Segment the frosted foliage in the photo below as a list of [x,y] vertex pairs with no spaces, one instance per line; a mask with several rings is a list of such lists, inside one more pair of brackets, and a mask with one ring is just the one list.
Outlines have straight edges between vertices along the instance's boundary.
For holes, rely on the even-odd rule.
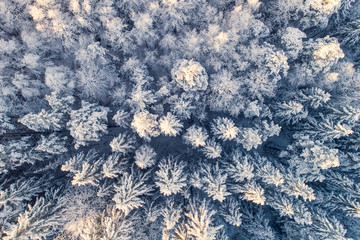
[[277,105],[277,110],[275,114],[275,116],[280,117],[281,121],[285,122],[289,124],[293,124],[307,117],[308,113],[304,108],[304,106],[300,103],[293,101],[288,101],[290,102],[285,102]]
[[30,143],[30,137],[23,137],[18,140],[7,141],[3,143],[5,144],[0,144],[0,155],[4,157],[0,157],[0,172],[5,173],[11,170],[15,169],[25,163],[34,164],[36,160],[41,160],[43,159],[28,151],[32,149],[32,145]]
[[139,136],[149,141],[151,137],[159,136],[159,132],[157,119],[157,115],[151,114],[149,112],[145,111],[143,112],[136,113],[133,117],[133,121],[131,123],[132,128],[136,131]]
[[285,179],[285,182],[282,186],[282,190],[290,196],[294,196],[297,198],[301,196],[304,200],[305,201],[312,201],[316,199],[315,195],[314,194],[314,190],[307,185],[306,185],[302,179],[293,177],[292,175],[288,175]]
[[68,150],[65,145],[66,141],[67,138],[65,137],[61,138],[54,133],[47,137],[41,136],[41,140],[39,141],[37,147],[34,149],[36,150],[49,153],[52,154],[61,154],[67,152]]
[[231,198],[228,200],[222,205],[220,215],[223,217],[226,222],[237,227],[239,227],[242,223],[242,218],[241,220],[242,215],[240,211],[241,206],[240,205],[235,199]]
[[311,129],[311,130],[306,131],[310,134],[312,134],[322,139],[323,140],[327,140],[340,138],[345,136],[349,136],[355,132],[346,124],[341,124],[343,123],[339,121],[336,125],[331,118],[326,118],[319,122],[311,122],[309,125]]
[[135,108],[133,109],[138,109],[142,111],[146,109],[146,107],[150,105],[151,104],[156,102],[156,96],[149,90],[145,90],[142,88],[144,87],[139,84],[140,85],[135,86],[132,91],[131,94],[131,99],[128,100],[129,104]]
[[10,121],[12,120],[4,113],[0,113],[0,134],[4,134],[5,133],[9,130],[14,130],[15,128],[16,127],[12,125]]
[[264,165],[260,166],[259,173],[263,181],[268,184],[273,184],[277,187],[283,184],[284,182],[284,178],[280,171],[273,166],[272,167],[271,163],[268,162]]
[[236,191],[244,194],[243,197],[245,200],[250,201],[256,204],[263,205],[265,204],[265,201],[266,199],[264,195],[264,189],[263,189],[257,184],[253,182],[249,182],[242,186],[238,185],[235,188]]
[[41,56],[30,53],[26,53],[23,58],[22,61],[23,64],[30,68],[34,68],[38,67],[39,63],[38,62],[40,58],[40,57]]
[[119,182],[119,184],[114,186],[116,192],[112,200],[115,201],[115,205],[117,209],[121,210],[125,215],[129,214],[131,210],[139,208],[144,206],[145,202],[143,201],[141,197],[148,194],[152,191],[151,187],[145,184],[145,180],[146,180],[148,176],[137,173],[127,173],[122,176]]
[[241,88],[241,83],[238,78],[233,77],[230,71],[225,70],[221,70],[216,74],[211,75],[210,82],[211,97],[209,98],[210,102],[210,109],[217,111],[224,111],[228,112],[232,115],[237,116],[240,112],[240,110],[244,107],[241,101],[241,96],[239,95]]
[[247,128],[240,133],[240,137],[237,138],[237,142],[241,143],[246,150],[249,151],[254,148],[255,149],[260,145],[262,144],[262,137],[257,130],[251,128]]
[[118,110],[114,116],[113,115],[113,119],[116,123],[118,125],[121,127],[127,127],[129,125],[128,120],[130,118],[130,114],[127,112],[123,110]]
[[126,168],[127,161],[123,159],[121,159],[121,155],[116,153],[112,153],[114,154],[109,155],[107,159],[103,165],[102,166],[102,174],[107,178],[115,178],[120,174],[124,173]]
[[81,145],[85,146],[89,141],[99,141],[101,136],[105,133],[107,133],[107,115],[109,111],[108,108],[89,103],[85,101],[82,101],[82,108],[78,110],[72,110],[70,113],[70,120],[67,124],[67,126],[70,131],[70,135],[74,138],[76,142],[75,147],[76,148],[80,147]]
[[249,103],[245,111],[244,110],[244,115],[246,118],[259,117],[260,115],[261,107],[259,107],[257,103],[259,102],[257,101],[253,101]]
[[287,61],[288,58],[283,54],[285,53],[281,51],[277,51],[267,57],[265,66],[269,69],[270,73],[273,74],[277,75],[281,72],[282,73],[286,76],[289,68]]
[[98,170],[99,172],[98,166],[99,168],[98,163],[90,165],[90,164],[86,162],[84,163],[83,163],[81,167],[75,174],[71,183],[74,185],[82,186],[88,184],[90,184],[96,186],[98,181]]
[[201,173],[201,181],[202,189],[214,200],[216,200],[220,202],[223,202],[227,196],[231,195],[231,193],[227,191],[226,181],[227,179],[227,173],[225,173],[221,168],[220,169],[218,164],[214,165],[216,166],[205,165],[201,166],[200,175]]
[[313,9],[324,13],[327,14],[331,14],[334,10],[340,6],[341,2],[341,0],[307,0],[306,3],[306,4],[310,5]]
[[176,81],[179,86],[185,91],[189,91],[206,90],[208,85],[208,76],[205,70],[201,65],[200,63],[193,60],[189,60],[183,59],[185,60],[180,61],[176,64],[174,66],[171,72],[172,79]]
[[351,106],[346,106],[339,109],[337,109],[333,108],[335,114],[339,116],[340,120],[344,121],[355,122],[359,121],[360,115],[360,108],[355,108]]
[[216,212],[215,210],[210,210],[209,206],[206,203],[204,199],[199,206],[192,203],[190,212],[186,213],[185,214],[187,218],[187,222],[185,226],[187,234],[194,237],[197,240],[216,240],[216,235],[219,230],[223,227],[222,225],[218,226],[214,226],[212,219]]
[[336,38],[330,38],[328,35],[327,37],[320,39],[317,40],[316,43],[313,48],[313,54],[312,52],[313,61],[311,67],[316,71],[329,71],[330,67],[340,59],[345,57],[343,56],[345,56]]
[[333,167],[339,167],[340,165],[339,159],[337,155],[338,151],[337,149],[329,149],[328,147],[319,145],[315,145],[310,148],[305,148],[300,156],[304,157],[305,161],[310,161],[314,163],[314,164],[322,169],[327,169]]
[[178,161],[172,157],[168,157],[167,159],[163,159],[158,165],[159,169],[155,174],[156,175],[155,179],[156,179],[155,185],[160,188],[160,191],[163,195],[168,196],[180,192],[182,188],[186,186],[186,181],[187,177],[184,171],[185,166],[180,162],[176,162]]
[[215,119],[211,127],[212,131],[219,139],[226,140],[233,140],[237,135],[239,131],[239,130],[235,125],[235,123],[230,119],[226,118],[222,118],[218,117],[220,118]]
[[299,29],[291,27],[287,27],[281,38],[281,42],[288,51],[286,53],[292,58],[297,58],[299,53],[301,52],[303,48],[303,43],[301,39],[306,38],[306,34],[299,30]]
[[135,164],[141,169],[145,169],[151,167],[155,164],[156,159],[156,155],[157,155],[154,149],[151,147],[147,145],[143,145],[135,151],[135,157],[134,155]]
[[174,229],[174,228],[180,219],[181,217],[182,210],[181,205],[177,206],[176,207],[173,201],[168,201],[165,208],[162,208],[160,212],[164,219],[164,226],[166,230],[170,230]]
[[33,195],[41,192],[41,183],[39,180],[31,179],[32,178],[25,180],[24,179],[20,179],[13,183],[8,186],[5,185],[9,182],[5,182],[0,185],[0,206],[6,208],[6,205],[11,204],[14,206],[18,206],[22,204],[23,201],[31,201]]
[[134,222],[138,220],[137,218],[125,216],[123,212],[116,210],[116,207],[111,209],[107,209],[100,213],[94,214],[94,213],[89,216],[84,217],[78,220],[76,224],[76,231],[72,231],[73,234],[80,237],[84,240],[91,240],[100,239],[109,240],[114,239],[131,240],[132,236],[135,232],[135,226]]
[[46,95],[45,98],[46,99],[53,110],[61,112],[70,112],[75,100],[73,96],[63,96],[57,92],[52,92],[51,95]]
[[201,147],[205,146],[208,135],[206,131],[201,127],[194,125],[190,127],[189,127],[183,137],[186,143],[193,146],[194,147]]
[[161,131],[161,133],[165,135],[166,136],[175,136],[179,134],[183,125],[177,118],[177,117],[170,113],[166,113],[168,114],[160,118],[159,123],[159,127]]
[[20,119],[18,121],[29,128],[35,131],[45,131],[49,130],[56,131],[61,130],[64,126],[63,118],[63,114],[62,113],[54,112],[48,112],[43,109],[38,114],[34,114],[30,113],[26,115]]
[[224,70],[223,70],[218,73],[214,75],[211,75],[210,85],[211,91],[218,95],[228,95],[229,98],[233,96],[233,95],[237,93],[240,87],[239,82],[232,76],[231,72]]
[[44,11],[40,8],[36,6],[29,6],[29,12],[32,17],[35,21],[40,21],[46,17],[46,12]]
[[110,142],[110,146],[113,152],[117,152],[125,155],[126,154],[131,151],[135,148],[136,139],[132,136],[126,133],[120,133],[118,137],[116,137]]
[[281,128],[278,124],[274,124],[274,123],[272,120],[269,124],[265,119],[263,122],[262,120],[262,127],[261,125],[262,131],[263,141],[265,141],[270,137],[275,136],[279,136],[282,126]]
[[343,226],[334,216],[330,217],[325,215],[325,213],[321,212],[320,214],[316,214],[313,225],[313,227],[316,231],[315,232],[316,237],[322,240],[352,240],[352,238],[349,238],[345,237],[347,231]]
[[61,171],[68,171],[72,173],[71,175],[74,175],[71,184],[81,186],[89,184],[94,186],[98,186],[97,185],[101,177],[101,166],[104,162],[104,157],[99,157],[96,151],[92,149],[86,155],[82,152],[74,156],[67,161],[61,167]]
[[210,139],[212,140],[207,140],[205,145],[201,150],[206,157],[210,159],[215,159],[221,157],[222,149],[221,145],[216,142],[215,139]]
[[67,68],[63,66],[58,66],[60,67],[47,67],[45,73],[45,84],[50,88],[55,91],[67,91],[72,90],[75,86],[74,77],[71,71]]
[[194,110],[196,109],[192,102],[193,101],[186,96],[187,95],[182,94],[180,97],[176,95],[172,96],[169,98],[169,102],[171,105],[171,112],[181,119],[182,120],[189,119],[191,116]]
[[254,171],[254,167],[250,162],[249,164],[248,157],[246,156],[242,156],[240,152],[238,151],[237,151],[232,154],[232,161],[226,169],[228,173],[230,178],[237,182],[241,182],[245,180],[245,179],[250,180],[255,176],[253,172]]
[[299,100],[309,105],[313,108],[316,109],[321,106],[324,106],[330,99],[330,94],[326,92],[319,88],[312,88],[306,91],[301,91],[300,94]]
[[281,216],[287,216],[292,217],[294,214],[294,208],[292,200],[283,196],[275,196],[274,200],[275,200],[274,202],[270,203],[273,208],[279,211]]
[[35,202],[31,207],[30,203],[24,213],[19,214],[17,220],[17,224],[13,225],[10,231],[5,231],[6,236],[2,236],[4,240],[23,239],[40,239],[46,236],[52,227],[57,226],[61,224],[61,219],[59,214],[64,206],[64,202],[61,201],[59,195],[59,191],[51,189],[44,197],[37,198]]

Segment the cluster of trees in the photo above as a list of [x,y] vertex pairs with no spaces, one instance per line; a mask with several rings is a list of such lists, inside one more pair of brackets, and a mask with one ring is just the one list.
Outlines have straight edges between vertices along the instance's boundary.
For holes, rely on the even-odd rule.
[[89,240],[142,239],[185,240],[270,239],[339,240],[360,239],[360,152],[360,81],[360,2],[352,0],[132,0],[2,0],[0,6],[0,239],[78,239]]

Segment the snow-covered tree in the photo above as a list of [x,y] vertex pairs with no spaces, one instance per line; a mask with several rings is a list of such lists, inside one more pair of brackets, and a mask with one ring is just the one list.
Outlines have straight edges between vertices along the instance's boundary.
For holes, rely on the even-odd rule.
[[167,115],[164,116],[160,118],[159,122],[159,126],[161,133],[167,136],[175,136],[179,134],[183,125],[174,115],[168,112]]
[[106,95],[112,86],[116,79],[114,72],[110,66],[106,55],[108,50],[104,48],[97,42],[95,43],[86,44],[79,49],[75,52],[76,58],[80,65],[80,68],[77,70],[76,75],[78,79],[78,85],[82,92],[85,96],[91,99],[104,100],[106,99]]
[[34,149],[36,150],[49,153],[52,154],[60,154],[64,153],[68,151],[67,147],[65,145],[67,138],[68,137],[60,137],[55,133],[53,133],[45,138],[42,134],[41,138],[40,142],[39,140],[37,147]]
[[200,63],[193,60],[188,61],[190,60],[183,59],[174,65],[173,69],[171,71],[172,79],[185,91],[191,91],[206,90],[208,85],[208,76],[205,70],[201,65]]
[[208,195],[210,197],[214,200],[218,200],[219,202],[223,202],[226,198],[227,196],[231,195],[227,188],[226,182],[227,178],[227,174],[224,170],[220,168],[218,162],[216,165],[212,166],[208,164],[202,164],[199,171],[200,175],[200,181],[201,187]]
[[303,102],[306,107],[307,105],[315,109],[316,109],[321,106],[324,106],[330,99],[330,94],[319,88],[311,88],[304,91],[300,91],[299,97],[298,101]]
[[227,70],[222,70],[217,73],[212,75],[211,75],[209,84],[210,86],[211,94],[209,99],[210,103],[210,107],[212,110],[229,112],[232,115],[237,116],[240,112],[245,107],[242,101],[241,101],[243,97],[240,94],[240,90],[242,85],[241,81],[233,76],[232,75],[231,71]]
[[311,67],[315,72],[324,71],[322,72],[327,72],[330,70],[331,66],[338,62],[337,61],[345,56],[337,40],[337,39],[326,36],[328,37],[317,39],[315,43],[312,46],[312,56]]
[[220,214],[224,219],[226,222],[237,227],[239,227],[242,223],[241,217],[242,215],[240,211],[240,205],[234,198],[230,198],[222,205]]
[[120,174],[124,173],[126,168],[127,167],[125,167],[127,163],[126,159],[122,158],[122,160],[120,154],[116,153],[111,153],[107,158],[107,159],[102,166],[102,174],[107,178],[115,178]]
[[110,146],[113,152],[117,152],[122,154],[125,155],[129,152],[133,150],[135,148],[134,144],[135,146],[136,141],[135,137],[126,133],[120,133],[118,137],[116,137],[110,142]]
[[186,232],[189,235],[193,237],[197,240],[215,240],[217,232],[223,227],[222,225],[216,226],[213,222],[213,217],[216,213],[216,210],[211,210],[208,204],[204,200],[198,203],[190,203],[190,212],[186,213],[185,214],[187,218],[187,222],[185,226]]
[[66,91],[68,92],[74,89],[75,85],[74,76],[73,72],[68,68],[64,66],[58,66],[54,67],[47,67],[45,71],[45,83],[48,87],[54,91]]
[[186,182],[187,176],[184,170],[185,165],[173,157],[170,156],[165,159],[161,160],[158,166],[159,170],[155,173],[156,177],[155,178],[156,180],[155,185],[160,188],[161,193],[166,196],[179,193],[182,189],[182,188],[186,186]]
[[258,171],[258,173],[261,177],[262,181],[268,184],[273,184],[277,187],[283,184],[284,182],[284,177],[281,172],[277,169],[268,161],[267,160],[265,164],[260,164]]
[[211,159],[215,159],[221,157],[222,149],[221,145],[216,142],[215,139],[211,139],[206,141],[205,146],[202,147],[201,150],[206,157]]
[[41,132],[42,131],[58,131],[64,128],[65,125],[64,116],[62,113],[56,112],[48,112],[43,109],[37,114],[30,113],[18,120],[18,121],[29,128],[35,131]]
[[32,197],[38,194],[42,191],[42,181],[45,179],[39,179],[37,180],[33,178],[28,179],[24,179],[20,178],[15,182],[8,185],[8,181],[3,182],[0,186],[0,206],[5,206],[10,204],[14,206],[16,206],[20,205],[25,201],[31,201]]
[[289,195],[290,196],[294,196],[297,198],[301,196],[304,200],[305,201],[312,201],[316,199],[314,192],[314,190],[305,183],[303,179],[294,177],[292,174],[286,174],[284,184],[280,185],[282,186],[282,191]]
[[174,229],[177,224],[179,221],[182,215],[183,209],[182,211],[181,205],[178,205],[176,206],[174,201],[170,200],[166,202],[166,207],[162,208],[161,211],[160,211],[163,218],[164,225],[164,229],[168,231]]
[[170,108],[171,112],[179,118],[179,119],[184,120],[189,119],[193,113],[194,110],[196,109],[193,103],[191,98],[188,96],[190,95],[182,94],[180,96],[176,95],[172,96],[170,96],[168,100],[170,104]]
[[155,163],[157,154],[156,153],[154,149],[148,145],[143,145],[135,151],[135,157],[134,155],[135,164],[141,169],[145,169],[150,167],[154,165]]
[[354,133],[354,132],[348,125],[344,124],[343,125],[340,121],[335,124],[332,118],[330,117],[326,117],[319,121],[312,121],[307,124],[307,128],[306,133],[314,136],[323,140],[329,140],[336,139],[350,135]]
[[288,124],[294,124],[308,116],[308,112],[307,111],[302,104],[294,101],[291,101],[287,102],[281,103],[276,106],[276,111],[275,116],[280,118],[282,122],[286,122]]
[[107,133],[107,116],[109,109],[105,107],[83,101],[82,102],[82,108],[70,111],[70,120],[67,124],[68,129],[70,130],[70,134],[75,140],[75,149],[79,148],[81,145],[83,146],[87,145],[89,141],[99,141],[101,136],[105,133]]
[[290,58],[296,59],[303,48],[303,43],[301,39],[306,38],[306,34],[298,29],[296,28],[291,27],[287,27],[281,37],[281,43],[285,48],[287,50],[286,53]]
[[14,170],[24,164],[34,164],[38,161],[43,161],[44,159],[38,155],[36,151],[32,151],[33,149],[32,139],[30,136],[26,136],[19,139],[15,139],[4,141],[0,146],[0,173],[5,173],[11,170]]
[[80,236],[81,238],[85,240],[102,239],[106,240],[115,239],[119,239],[130,240],[135,233],[137,225],[136,222],[140,219],[136,216],[132,216],[126,215],[122,212],[118,210],[114,207],[115,208],[106,209],[101,213],[91,215],[84,219],[80,219],[77,225],[77,231],[80,231],[76,234],[73,234],[74,237]]
[[249,151],[254,148],[255,149],[257,149],[258,146],[262,144],[262,137],[257,129],[250,128],[246,128],[241,131],[240,131],[239,135],[236,139],[237,142],[243,145],[244,148],[248,151]]
[[352,240],[352,238],[348,238],[345,236],[347,231],[343,226],[334,216],[330,217],[325,214],[326,213],[320,212],[322,213],[316,214],[315,213],[313,226],[314,230],[314,237],[316,237],[322,240],[328,239],[331,240],[339,239],[340,240]]
[[65,202],[61,200],[60,191],[52,189],[43,197],[37,198],[35,203],[31,206],[30,203],[24,213],[18,216],[17,223],[12,226],[11,230],[5,232],[4,239],[8,240],[15,239],[42,238],[48,235],[50,230],[62,224],[61,219],[61,212],[64,207]]
[[158,123],[157,119],[157,115],[149,113],[148,111],[145,111],[137,113],[133,116],[133,120],[131,123],[131,127],[136,131],[138,135],[146,140],[150,140],[151,137],[155,137],[159,135]]
[[241,193],[243,193],[243,199],[250,201],[257,204],[264,205],[265,203],[266,198],[264,195],[264,189],[256,183],[254,182],[249,182],[242,186],[238,185],[234,186],[234,191]]
[[245,180],[245,179],[250,180],[255,176],[254,173],[254,167],[251,163],[252,158],[247,156],[247,155],[243,156],[239,150],[235,150],[232,154],[231,156],[231,160],[227,167],[226,166],[226,170],[230,178],[237,182],[241,182]]
[[184,142],[190,145],[191,145],[196,148],[205,146],[207,138],[208,138],[208,134],[205,130],[205,129],[196,125],[192,125],[192,126],[188,128],[186,132],[183,136]]
[[215,119],[211,127],[212,131],[217,138],[224,140],[232,140],[237,137],[239,130],[235,125],[235,123],[230,119],[226,118],[222,118],[218,117],[220,118]]
[[89,184],[96,186],[101,177],[101,166],[105,160],[101,157],[99,157],[97,152],[93,149],[86,153],[86,155],[82,152],[74,156],[64,163],[61,168],[62,171],[68,171],[74,174],[73,179],[71,183],[74,185],[78,185],[80,186],[84,185]]
[[124,110],[118,110],[114,116],[113,117],[113,121],[114,119],[115,123],[121,127],[127,127],[131,124],[129,124],[130,120],[130,114]]
[[70,95],[61,94],[60,92],[54,91],[56,92],[52,92],[50,95],[46,95],[45,98],[48,102],[51,107],[54,111],[62,112],[66,112],[69,113],[72,109],[72,107],[75,101],[74,97]]
[[11,121],[9,117],[4,113],[0,113],[0,134],[3,134],[10,130],[14,130],[15,128],[15,126],[9,121]]
[[118,184],[114,185],[115,190],[115,194],[113,198],[116,208],[122,211],[125,215],[129,214],[131,210],[139,208],[144,206],[145,202],[141,197],[145,195],[149,195],[152,190],[151,186],[145,183],[149,175],[135,172],[136,171],[131,171],[131,173],[125,173],[121,178]]

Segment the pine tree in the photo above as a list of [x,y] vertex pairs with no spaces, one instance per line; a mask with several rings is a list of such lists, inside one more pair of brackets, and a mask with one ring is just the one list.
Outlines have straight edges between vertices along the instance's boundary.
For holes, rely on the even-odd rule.
[[159,170],[154,174],[156,175],[155,180],[155,185],[160,188],[160,191],[163,195],[168,196],[174,194],[176,194],[180,192],[182,188],[186,186],[186,179],[187,177],[184,171],[185,165],[177,161],[179,160],[171,156],[167,158],[162,160],[161,160],[158,166]]
[[214,225],[212,221],[213,216],[217,213],[214,209],[212,211],[204,199],[201,203],[190,203],[190,212],[184,214],[187,218],[187,222],[185,226],[186,231],[188,235],[192,236],[198,240],[215,240],[217,232],[223,227],[222,225],[218,226]]
[[132,170],[130,173],[125,173],[121,178],[119,183],[114,186],[115,190],[115,194],[113,198],[116,208],[122,211],[125,215],[129,214],[131,210],[139,208],[144,206],[145,202],[141,197],[148,194],[152,191],[152,187],[145,183],[145,182],[149,176],[145,174],[138,173]]
[[82,100],[82,108],[70,111],[70,120],[67,124],[68,129],[70,130],[70,134],[75,140],[75,149],[87,145],[89,141],[99,141],[101,136],[107,132],[107,116],[109,109],[105,107],[100,106],[96,104],[92,104]]

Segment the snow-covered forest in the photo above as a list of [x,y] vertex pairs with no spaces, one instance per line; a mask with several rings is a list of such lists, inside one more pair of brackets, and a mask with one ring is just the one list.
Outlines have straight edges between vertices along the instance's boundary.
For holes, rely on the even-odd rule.
[[360,240],[360,0],[0,0],[0,238],[6,240],[302,240]]

